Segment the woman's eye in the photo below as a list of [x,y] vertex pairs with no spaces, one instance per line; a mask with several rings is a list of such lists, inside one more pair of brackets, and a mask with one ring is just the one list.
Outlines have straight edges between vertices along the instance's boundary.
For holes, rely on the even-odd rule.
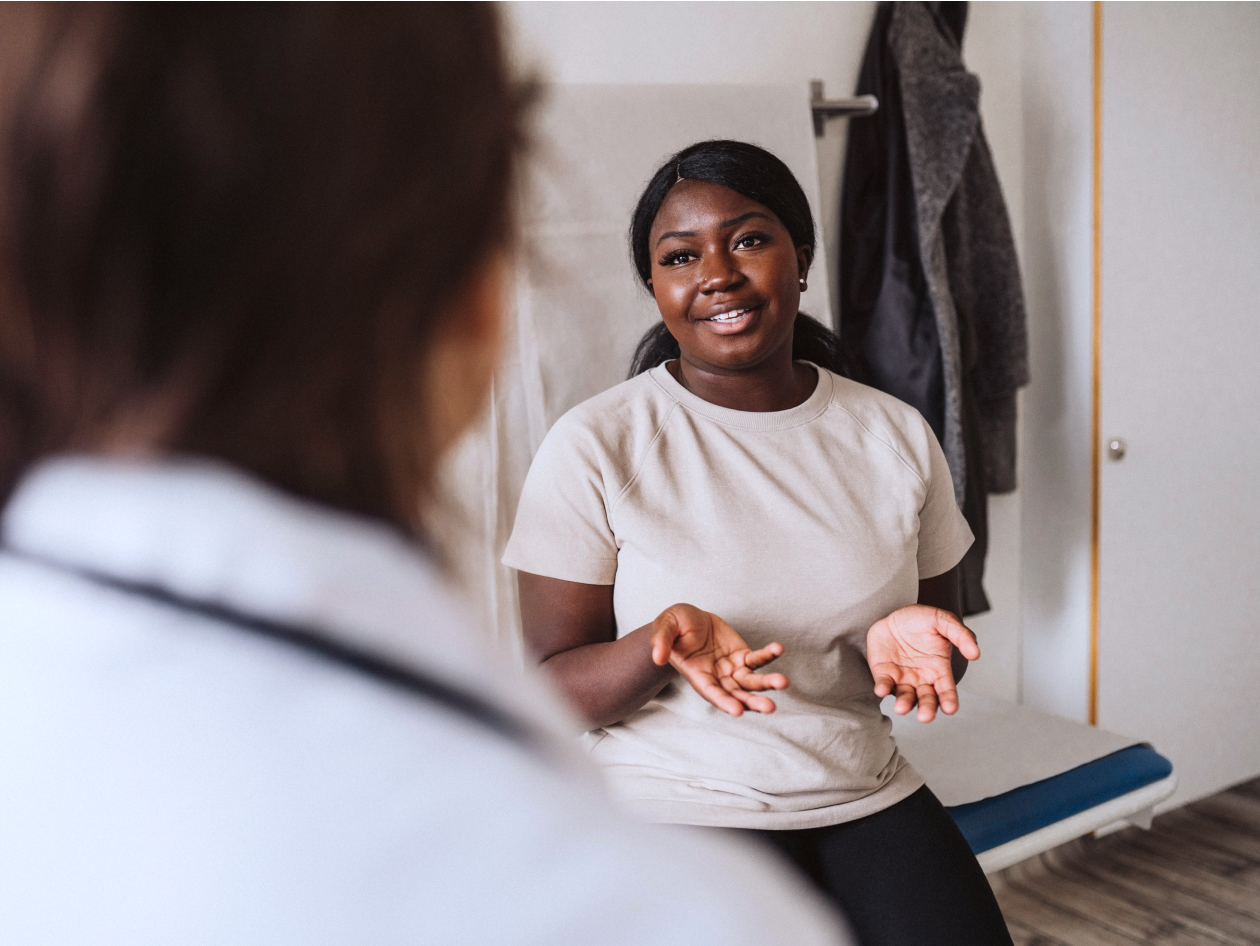
[[675,265],[693,258],[693,254],[686,251],[679,251],[667,255],[660,260],[660,265],[665,266]]
[[762,243],[764,239],[760,234],[748,234],[740,237],[736,242],[735,246],[738,248],[750,248],[758,245]]

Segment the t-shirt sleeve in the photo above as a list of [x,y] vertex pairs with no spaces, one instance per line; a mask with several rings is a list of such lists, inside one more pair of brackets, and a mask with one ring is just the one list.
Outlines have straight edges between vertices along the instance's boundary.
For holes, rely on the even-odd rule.
[[920,581],[945,573],[956,565],[973,543],[974,537],[955,499],[952,477],[943,451],[936,437],[926,423],[922,420],[927,442],[927,468],[924,478],[926,486],[925,499],[919,513],[919,541],[917,558]]
[[563,417],[549,432],[532,463],[521,493],[514,526],[502,560],[508,567],[535,574],[579,583],[613,585],[617,567],[617,542],[609,521],[605,461],[593,434]]

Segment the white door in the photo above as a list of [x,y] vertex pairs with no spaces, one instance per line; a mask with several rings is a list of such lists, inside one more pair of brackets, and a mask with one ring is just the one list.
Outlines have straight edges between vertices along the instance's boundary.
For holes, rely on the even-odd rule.
[[[1176,801],[1184,802],[1260,773],[1260,372],[1260,4],[1107,4],[1104,9],[1102,61],[1102,427],[1098,723],[1105,728],[1147,739],[1173,760],[1181,785]],[[1107,440],[1121,437],[1128,447],[1123,459],[1108,458]]]

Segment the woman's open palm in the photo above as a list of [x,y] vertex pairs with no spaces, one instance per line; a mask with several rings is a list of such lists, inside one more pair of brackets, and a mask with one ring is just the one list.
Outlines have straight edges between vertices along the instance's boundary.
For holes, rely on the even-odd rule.
[[719,617],[688,604],[677,604],[667,609],[654,621],[652,639],[652,660],[659,666],[672,665],[698,693],[715,706],[733,716],[740,716],[746,708],[755,712],[772,713],[776,707],[774,701],[756,691],[785,689],[788,685],[788,679],[781,673],[761,674],[756,671],[783,653],[783,646],[776,642],[753,651],[732,627]]
[[953,714],[958,709],[958,698],[951,663],[953,645],[969,660],[979,659],[980,652],[973,633],[951,612],[924,605],[912,605],[898,609],[869,628],[867,639],[867,659],[874,678],[876,695],[882,698],[892,693],[896,694],[895,712],[903,716],[917,704],[919,721],[928,722],[935,718],[937,707],[946,714]]

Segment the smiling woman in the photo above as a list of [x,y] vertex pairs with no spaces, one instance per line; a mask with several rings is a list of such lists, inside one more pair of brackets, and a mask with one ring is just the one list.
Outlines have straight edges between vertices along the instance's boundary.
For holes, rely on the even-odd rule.
[[973,539],[957,506],[943,452],[923,417],[902,402],[840,376],[834,335],[798,311],[814,252],[814,226],[807,200],[786,165],[760,147],[734,141],[693,145],[662,164],[639,201],[630,231],[634,262],[663,319],[641,342],[629,380],[575,408],[553,426],[531,466],[504,561],[518,570],[523,629],[535,654],[591,726],[584,742],[616,791],[646,820],[749,830],[785,853],[847,912],[863,944],[1010,944],[1002,918],[974,855],[940,803],[900,755],[878,703],[894,691],[899,714],[916,707],[923,722],[958,709],[955,679],[980,650],[958,618],[957,564]]
[[[816,247],[814,225],[807,198],[787,166],[775,156],[755,146],[735,141],[708,141],[684,149],[658,170],[644,191],[631,221],[630,240],[635,267],[643,284],[653,292],[664,319],[645,335],[632,361],[631,376],[681,356],[663,301],[666,292],[683,290],[696,277],[694,264],[656,288],[664,269],[701,259],[696,246],[676,247],[666,245],[672,240],[698,239],[699,233],[683,222],[671,223],[670,218],[682,212],[704,211],[706,195],[741,207],[717,222],[732,228],[732,254],[738,242],[745,262],[753,249],[764,263],[778,263],[778,279],[787,295],[776,314],[795,313],[787,330],[792,360],[811,362],[844,376],[851,374],[842,363],[837,336],[799,309],[800,295],[807,287],[807,277]],[[713,189],[697,195],[694,187]],[[732,328],[735,332],[748,325],[746,321]]]
[[817,382],[816,372],[790,359],[793,329],[813,250],[807,245],[796,246],[785,226],[758,202],[725,187],[701,181],[682,181],[673,189],[658,213],[649,240],[656,252],[648,283],[657,301],[664,324],[684,353],[671,371],[684,386],[715,403],[724,404],[738,395],[729,390],[730,380],[787,366],[792,372],[791,383],[765,385],[761,393],[782,393],[785,403],[764,402],[753,410],[783,410],[805,401]]

